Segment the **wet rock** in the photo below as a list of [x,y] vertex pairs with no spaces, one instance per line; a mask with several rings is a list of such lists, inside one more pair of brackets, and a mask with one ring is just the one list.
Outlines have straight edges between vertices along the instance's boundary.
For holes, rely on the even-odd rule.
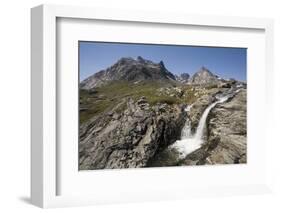
[[215,99],[213,96],[208,95],[204,95],[198,99],[197,100],[195,103],[193,103],[192,107],[191,107],[189,112],[188,115],[191,122],[192,132],[194,132],[198,125],[200,119],[204,111]]
[[208,117],[207,128],[207,142],[199,149],[192,153],[187,156],[182,164],[185,165],[190,165],[197,164],[195,165],[210,164],[226,164],[247,163],[247,142],[246,105],[247,107],[246,98],[246,90],[241,88],[241,91],[237,94],[228,102],[223,103],[216,106],[210,113]]

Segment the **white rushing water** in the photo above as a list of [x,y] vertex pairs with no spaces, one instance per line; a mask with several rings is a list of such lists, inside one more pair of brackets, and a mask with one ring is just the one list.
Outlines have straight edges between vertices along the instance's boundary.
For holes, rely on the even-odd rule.
[[[184,127],[183,127],[181,136],[181,140],[176,141],[172,146],[172,147],[177,149],[179,152],[181,157],[183,158],[190,153],[200,148],[204,142],[202,138],[203,138],[205,124],[209,113],[213,107],[215,107],[218,103],[222,103],[228,100],[229,96],[226,96],[222,97],[218,97],[218,100],[207,107],[204,112],[200,120],[197,128],[195,134],[192,134],[191,129],[191,123],[189,119],[187,119],[187,120]],[[185,111],[189,111],[192,106],[189,106]]]

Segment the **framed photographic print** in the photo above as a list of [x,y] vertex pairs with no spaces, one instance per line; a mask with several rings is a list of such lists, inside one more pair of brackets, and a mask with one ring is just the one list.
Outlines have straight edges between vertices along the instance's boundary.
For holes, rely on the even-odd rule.
[[140,11],[102,10],[98,8],[90,8],[44,5],[32,9],[32,128],[31,197],[34,204],[43,207],[85,205],[103,203],[132,202],[186,198],[197,196],[205,196],[262,193],[270,191],[270,163],[268,152],[265,148],[270,146],[270,129],[263,131],[270,121],[267,115],[272,106],[270,92],[272,85],[272,40],[273,20],[265,19],[207,16],[198,16],[183,14],[165,14]]
[[[79,41],[79,71],[80,75],[79,96],[79,170],[110,169],[201,165],[232,164],[247,163],[247,134],[246,121],[247,115],[246,48],[216,47],[120,43],[112,43]],[[212,66],[219,74],[214,74],[205,66]]]

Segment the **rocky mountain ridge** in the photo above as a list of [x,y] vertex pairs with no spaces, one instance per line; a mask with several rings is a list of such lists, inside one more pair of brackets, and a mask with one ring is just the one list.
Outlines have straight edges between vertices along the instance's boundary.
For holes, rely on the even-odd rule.
[[80,88],[85,89],[91,89],[95,87],[101,86],[113,81],[122,81],[135,82],[135,83],[146,80],[157,81],[174,82],[175,84],[176,78],[172,73],[167,70],[163,62],[155,63],[149,60],[144,59],[139,56],[136,60],[132,58],[122,58],[113,65],[105,70],[100,71],[89,77],[80,83]]
[[116,62],[116,63],[104,70],[102,70],[92,75],[84,80],[80,84],[80,89],[92,89],[96,87],[102,86],[114,81],[125,81],[129,82],[138,83],[144,81],[159,81],[170,84],[174,85],[178,83],[183,84],[196,84],[201,85],[214,84],[218,84],[222,80],[205,67],[200,68],[194,75],[190,77],[189,73],[183,73],[179,75],[175,75],[166,68],[163,61],[156,63],[138,56],[137,59],[129,58],[122,58]]

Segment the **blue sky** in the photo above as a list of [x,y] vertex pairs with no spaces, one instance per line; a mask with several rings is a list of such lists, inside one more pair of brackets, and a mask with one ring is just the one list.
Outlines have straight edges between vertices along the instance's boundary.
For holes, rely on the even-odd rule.
[[135,44],[115,43],[89,42],[80,41],[79,56],[80,61],[79,65],[80,75],[80,81],[95,73],[112,65],[122,57],[129,57],[136,58],[139,56],[157,63],[162,60],[168,70],[174,74],[189,73],[191,76],[203,66],[207,68],[215,74],[223,78],[234,78],[238,80],[246,81],[246,67],[247,50],[244,48],[232,48],[210,47],[188,46],[164,45]]

